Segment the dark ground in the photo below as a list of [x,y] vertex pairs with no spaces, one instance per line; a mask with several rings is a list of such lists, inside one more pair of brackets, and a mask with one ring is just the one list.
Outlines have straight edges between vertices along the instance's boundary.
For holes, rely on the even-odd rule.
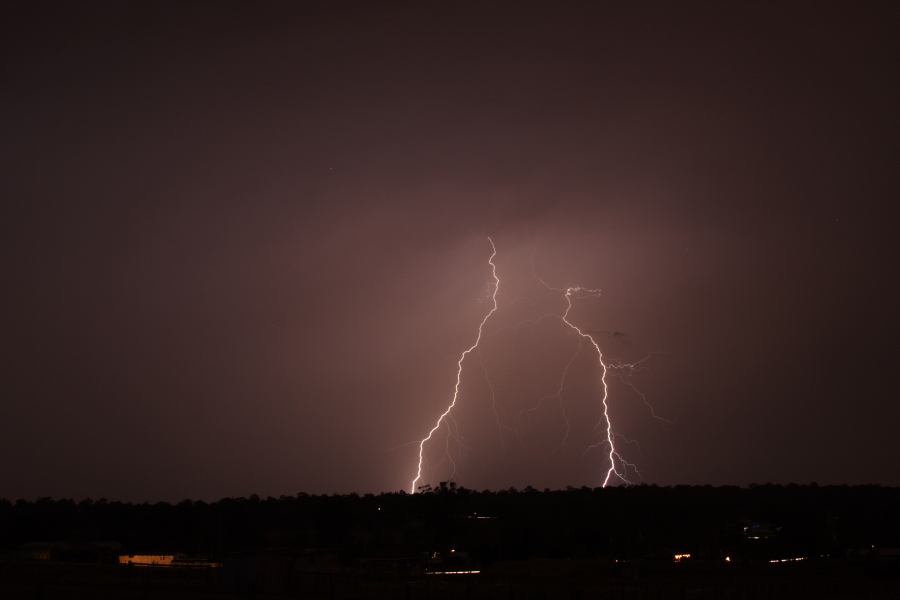
[[[397,494],[224,499],[213,503],[185,501],[174,505],[62,500],[0,501],[0,598],[221,598],[238,597],[381,598],[900,598],[900,489],[871,486],[635,487],[625,488],[475,492],[450,485],[415,496]],[[183,567],[129,567],[116,564],[120,554],[171,554],[180,557]],[[676,563],[674,555],[688,552],[691,558]],[[450,571],[479,571],[472,574],[438,574]],[[204,567],[202,560],[216,561],[220,566]]]

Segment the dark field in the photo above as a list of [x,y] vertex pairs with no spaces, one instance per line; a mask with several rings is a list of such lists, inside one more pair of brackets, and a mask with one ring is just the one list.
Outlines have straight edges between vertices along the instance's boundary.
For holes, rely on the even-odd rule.
[[[186,501],[176,504],[128,504],[103,501],[37,500],[0,503],[0,598],[748,598],[900,598],[900,490],[895,488],[794,486],[630,488],[477,492],[444,485],[436,490],[414,496],[402,494],[226,499],[212,503]],[[118,565],[121,556],[166,556],[167,566]]]

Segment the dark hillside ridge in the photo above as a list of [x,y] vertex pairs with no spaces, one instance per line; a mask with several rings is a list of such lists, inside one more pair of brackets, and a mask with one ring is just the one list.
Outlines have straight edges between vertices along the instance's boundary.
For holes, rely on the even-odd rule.
[[900,547],[900,489],[875,486],[758,485],[747,488],[696,486],[656,487],[647,485],[600,489],[474,491],[444,483],[436,489],[414,495],[401,492],[372,495],[299,495],[274,498],[227,498],[212,503],[186,500],[178,503],[134,504],[109,501],[73,500],[0,501],[0,550],[9,554],[32,542],[96,543],[103,541],[116,542],[124,553],[162,552],[221,557],[231,554],[267,552],[302,553],[327,550],[347,565],[365,559],[401,557],[458,548],[483,565],[497,561],[542,558],[591,558],[601,556],[624,560],[665,557],[674,552],[689,552],[694,559],[719,559],[727,554],[734,559],[768,559],[790,554],[842,556],[868,548]]

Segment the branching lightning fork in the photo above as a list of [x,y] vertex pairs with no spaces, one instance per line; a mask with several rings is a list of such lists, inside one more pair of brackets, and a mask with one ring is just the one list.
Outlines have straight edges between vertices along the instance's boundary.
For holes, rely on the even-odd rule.
[[497,253],[493,240],[488,237],[492,252],[488,260],[491,267],[494,284],[491,296],[492,306],[483,318],[478,327],[476,339],[473,344],[461,353],[457,363],[456,381],[451,401],[429,432],[419,443],[418,462],[416,477],[411,481],[410,492],[415,495],[418,483],[422,476],[424,449],[426,443],[431,440],[433,436],[450,414],[458,400],[464,361],[468,355],[477,349],[480,342],[485,324],[498,309],[497,298],[500,282],[497,273],[496,265],[493,261]]
[[608,401],[609,389],[607,380],[608,368],[604,361],[602,350],[592,335],[586,332],[567,319],[573,306],[573,298],[577,296],[584,296],[595,297],[600,295],[600,290],[589,289],[575,286],[566,288],[564,294],[566,302],[566,308],[561,317],[564,324],[574,331],[583,339],[589,342],[596,352],[601,371],[602,395],[601,399],[602,407],[602,419],[598,426],[602,426],[605,430],[606,439],[604,443],[608,446],[608,453],[609,465],[602,486],[606,487],[613,475],[626,483],[630,483],[626,476],[626,469],[631,465],[624,460],[616,449],[609,411]]
[[[579,347],[565,366],[559,386],[555,394],[542,398],[538,405],[523,412],[534,411],[545,399],[556,398],[567,425],[563,443],[568,435],[568,422],[562,403],[562,394],[568,372],[586,340],[594,349],[601,371],[602,394],[601,398],[602,416],[596,427],[604,430],[604,438],[588,447],[585,453],[595,448],[606,447],[609,464],[601,486],[606,487],[614,477],[627,484],[632,483],[628,478],[629,469],[640,477],[637,467],[623,458],[617,449],[615,441],[618,436],[627,443],[633,443],[614,431],[609,412],[609,386],[607,378],[611,370],[630,373],[638,370],[647,357],[634,363],[607,363],[599,344],[589,331],[581,328],[568,319],[575,299],[585,297],[598,297],[601,290],[572,286],[565,288],[552,287],[534,273],[538,281],[548,289],[562,294],[566,304],[563,314],[547,314],[521,324],[537,324],[548,318],[556,318],[579,336]],[[498,309],[497,296],[500,284],[494,259],[497,253],[493,240],[488,237],[491,248],[491,254],[488,260],[492,272],[493,288],[491,295],[491,307],[479,324],[475,341],[460,354],[457,363],[456,381],[450,402],[424,438],[418,441],[419,448],[416,475],[410,485],[410,493],[415,494],[422,476],[425,446],[447,421],[447,445],[452,434],[452,420],[451,413],[459,398],[463,365],[469,354],[478,351],[485,325]],[[502,428],[491,383],[485,369],[484,374],[492,393],[492,407],[498,428]],[[623,377],[624,381],[642,398],[654,418],[665,421],[655,413],[644,395]],[[455,472],[455,464],[447,447],[447,453],[451,468]]]
[[632,483],[627,477],[627,469],[631,468],[636,473],[640,475],[635,465],[625,460],[618,451],[615,444],[615,438],[610,417],[608,404],[609,388],[607,378],[610,368],[605,362],[602,350],[593,336],[570,321],[569,315],[573,307],[573,299],[580,297],[597,297],[601,294],[601,290],[572,286],[565,288],[559,288],[551,286],[538,276],[533,267],[533,275],[543,286],[549,290],[562,293],[566,303],[566,307],[560,318],[564,324],[578,335],[582,340],[590,343],[596,353],[601,372],[602,395],[601,399],[602,409],[602,417],[597,426],[604,429],[605,435],[604,439],[588,447],[586,451],[596,447],[604,446],[608,448],[608,455],[609,465],[601,487],[606,487],[614,476],[626,484]]

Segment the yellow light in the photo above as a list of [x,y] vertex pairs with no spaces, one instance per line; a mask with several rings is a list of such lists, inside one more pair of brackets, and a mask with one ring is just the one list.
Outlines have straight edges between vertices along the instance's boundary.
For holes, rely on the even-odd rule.
[[118,563],[122,565],[149,566],[171,566],[174,559],[174,555],[120,555],[118,558]]
[[767,561],[771,564],[789,563],[803,561],[807,559],[807,557],[794,557],[790,558],[774,559]]

